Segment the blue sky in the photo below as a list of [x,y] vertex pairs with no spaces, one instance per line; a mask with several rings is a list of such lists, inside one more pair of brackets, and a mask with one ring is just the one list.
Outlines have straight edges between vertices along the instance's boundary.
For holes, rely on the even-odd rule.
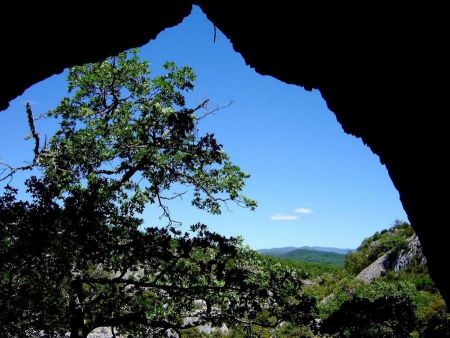
[[[242,57],[234,52],[229,41],[218,31],[215,43],[213,43],[214,27],[197,8],[180,26],[163,31],[156,39],[141,49],[141,56],[150,61],[152,70],[157,74],[166,60],[174,61],[179,65],[191,65],[197,74],[196,88],[187,101],[193,105],[209,97],[213,105],[223,106],[233,101],[232,105],[203,120],[200,127],[201,131],[214,133],[234,162],[251,175],[245,190],[246,194],[258,201],[259,206],[254,212],[231,205],[219,216],[209,215],[192,207],[187,199],[172,203],[169,208],[175,219],[182,221],[185,227],[199,221],[206,223],[214,230],[226,235],[241,235],[250,246],[256,249],[273,247],[313,245],[356,248],[363,239],[376,231],[390,226],[395,219],[407,219],[399,199],[385,168],[374,154],[360,140],[345,134],[318,91],[308,92],[299,87],[285,84],[271,77],[260,75],[246,65]],[[35,115],[45,112],[56,105],[66,92],[65,73],[38,83],[11,103],[11,107],[0,114],[0,161],[16,164],[32,157],[32,143],[23,141],[27,131],[24,103],[28,101],[32,104]],[[148,225],[157,225],[159,211],[150,207],[143,214]],[[42,134],[52,129],[46,122],[38,121],[38,128]],[[17,175],[14,183],[20,182],[23,176]]]

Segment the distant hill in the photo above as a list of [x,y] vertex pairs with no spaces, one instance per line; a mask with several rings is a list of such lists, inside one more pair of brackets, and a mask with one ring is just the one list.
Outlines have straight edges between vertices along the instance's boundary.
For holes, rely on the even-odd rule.
[[264,255],[275,256],[279,256],[295,250],[299,248],[295,247],[279,247],[281,248],[277,248],[263,249],[257,250],[260,254]]
[[314,246],[310,247],[308,246],[304,246],[297,249],[304,249],[320,251],[325,252],[331,252],[345,255],[356,250],[353,249],[343,248],[326,247]]
[[301,247],[283,247],[277,248],[263,249],[257,250],[260,254],[272,256],[281,257],[291,252],[298,250],[305,250],[323,252],[327,252],[345,255],[356,250],[344,248],[325,247],[315,246],[309,247],[311,246],[305,246]]
[[327,252],[300,248],[289,252],[279,256],[284,258],[309,262],[314,262],[336,264],[334,265],[344,266],[345,256],[346,255],[333,252]]
[[299,260],[309,262],[328,263],[343,266],[345,258],[345,254],[353,250],[345,249],[325,247],[320,247],[317,246],[313,247],[303,247],[299,248],[293,247],[286,247],[267,249],[262,249],[257,251],[264,255],[284,258],[294,260]]

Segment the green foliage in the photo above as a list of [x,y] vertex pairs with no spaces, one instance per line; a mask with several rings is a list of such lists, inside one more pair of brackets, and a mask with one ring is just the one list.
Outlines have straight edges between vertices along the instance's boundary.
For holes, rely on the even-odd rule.
[[[248,175],[232,163],[212,134],[200,135],[196,123],[209,113],[206,100],[194,108],[185,107],[184,93],[192,89],[195,76],[191,68],[166,63],[166,74],[150,79],[148,63],[140,61],[135,52],[119,54],[102,62],[71,68],[68,78],[70,95],[48,114],[59,120],[59,128],[45,143],[40,142],[38,133],[33,133],[35,144],[35,158],[32,164],[42,174],[26,180],[28,196],[26,201],[17,200],[17,191],[7,185],[0,200],[0,321],[3,337],[20,337],[41,334],[50,337],[63,337],[68,332],[74,337],[86,337],[91,330],[100,326],[114,327],[123,335],[138,337],[158,336],[170,328],[175,331],[209,323],[216,326],[224,323],[246,327],[253,325],[275,327],[284,320],[299,326],[313,321],[315,300],[302,292],[302,274],[296,269],[270,263],[255,252],[244,247],[239,238],[227,238],[210,231],[202,224],[192,225],[191,232],[183,233],[176,228],[165,202],[183,195],[172,191],[174,186],[193,190],[192,205],[218,215],[224,202],[232,201],[252,210],[257,204],[241,193]],[[144,227],[140,214],[147,204],[156,204],[167,221],[166,228]],[[195,313],[191,323],[182,320]],[[30,128],[35,130],[31,117]]]
[[427,338],[435,338],[450,337],[450,315],[446,309],[444,304],[438,311],[428,318],[425,323],[424,328],[421,333],[422,333],[422,337]]
[[414,301],[415,289],[413,284],[401,281],[396,283],[377,280],[368,285],[349,277],[339,280],[331,298],[327,302],[320,304],[319,308],[324,319],[321,329],[324,333],[336,335],[340,337],[407,337],[416,327],[417,318],[415,313],[416,307]]
[[294,259],[280,257],[262,256],[263,258],[272,262],[277,262],[284,266],[298,270],[305,274],[305,278],[313,278],[321,276],[326,273],[337,273],[341,268],[335,264],[327,263],[311,262]]
[[321,328],[322,332],[340,337],[409,337],[411,332],[416,328],[416,318],[414,312],[414,305],[411,299],[407,297],[398,295],[386,295],[373,299],[354,296],[349,300],[343,303],[338,310],[329,316],[322,324]]
[[[221,333],[201,334],[195,328],[206,323],[218,328],[223,322],[231,329],[227,337],[313,337],[318,328],[314,327],[314,318],[323,318],[322,334],[367,337],[406,337],[412,334],[428,337],[449,336],[449,316],[442,299],[424,268],[417,264],[399,273],[389,272],[369,285],[358,281],[353,276],[386,252],[397,253],[405,248],[407,240],[414,232],[409,224],[397,221],[392,228],[377,233],[363,242],[357,251],[346,256],[345,269],[340,269],[335,263],[342,264],[342,255],[306,250],[290,253],[287,258],[264,257],[244,246],[240,238],[227,238],[211,231],[203,224],[195,224],[188,233],[179,232],[166,204],[167,200],[181,197],[185,192],[175,193],[173,187],[193,190],[191,204],[214,214],[220,214],[223,203],[230,201],[251,209],[256,208],[256,202],[242,194],[247,174],[232,162],[212,134],[200,135],[196,124],[209,114],[207,100],[192,108],[186,107],[184,94],[193,89],[195,76],[191,68],[165,63],[165,75],[150,78],[148,64],[139,60],[135,52],[118,55],[103,62],[76,67],[70,70],[68,78],[70,95],[47,115],[59,120],[59,129],[43,144],[34,127],[31,109],[27,108],[28,118],[35,145],[35,158],[30,166],[14,169],[2,177],[8,179],[16,170],[37,168],[42,175],[30,177],[26,182],[28,197],[23,201],[17,199],[17,190],[7,185],[0,200],[0,297],[2,337],[38,336],[63,337],[70,331],[71,337],[85,337],[95,327],[109,326],[130,337],[160,336],[169,329],[189,337],[220,337]],[[156,204],[167,221],[165,228],[146,227],[139,215],[148,204]],[[307,261],[332,262],[327,264]]]
[[389,270],[385,273],[384,278],[385,280],[394,282],[399,281],[408,281],[415,285],[415,286],[418,291],[426,291],[432,293],[439,293],[433,281],[429,275],[428,270],[426,265],[420,264],[414,264],[406,269],[399,272],[396,272]]
[[[258,338],[288,338],[292,337],[293,338],[302,337],[306,338],[311,337],[316,337],[312,329],[306,326],[296,326],[289,323],[282,323],[279,327],[274,329],[266,328],[254,325],[250,327],[234,327],[227,335],[223,335],[219,337],[236,338],[247,338],[251,337]],[[204,337],[210,337],[209,335]]]
[[177,67],[172,63],[165,63],[166,74],[150,79],[148,62],[140,61],[135,51],[129,54],[123,53],[99,63],[77,66],[71,69],[68,76],[69,89],[73,96],[64,98],[58,106],[47,114],[60,120],[60,127],[40,154],[39,162],[45,173],[45,180],[57,188],[60,194],[82,189],[97,184],[101,191],[131,213],[142,211],[146,203],[161,203],[163,191],[169,191],[175,183],[190,186],[194,189],[193,205],[219,215],[221,202],[231,200],[253,209],[257,203],[239,193],[244,188],[244,180],[249,177],[231,162],[212,134],[198,136],[197,122],[205,115],[195,116],[200,111],[207,108],[207,100],[194,108],[186,108],[183,93],[193,89],[195,75],[190,67]]
[[[429,275],[427,267],[418,260],[413,260],[411,266],[399,272],[387,270],[385,274],[368,285],[358,281],[353,277],[380,256],[388,252],[394,256],[406,247],[406,239],[411,237],[414,233],[409,224],[397,221],[392,228],[377,233],[363,241],[357,251],[348,255],[346,259],[345,270],[338,273],[322,276],[322,282],[308,290],[309,294],[323,300],[319,304],[320,315],[325,321],[325,331],[340,336],[398,336],[443,337],[448,336],[448,314],[444,302]],[[376,313],[384,311],[391,314],[392,318],[382,318]],[[404,320],[408,330],[401,332],[396,329]],[[402,310],[407,314],[407,318],[402,318],[399,314]],[[414,329],[412,322],[417,323]]]
[[315,250],[303,249],[298,249],[293,251],[292,251],[282,255],[280,257],[288,259],[297,260],[308,262],[326,263],[333,264],[339,266],[343,266],[345,259],[345,255],[331,252],[324,252]]
[[404,298],[408,298],[412,299],[415,293],[415,288],[413,284],[405,281],[400,281],[396,283],[388,282],[382,279],[378,279],[371,283],[363,286],[357,290],[357,296],[371,300],[386,296],[392,296]]
[[[238,325],[231,328],[228,334],[220,337],[310,337],[331,335],[341,337],[410,337],[449,337],[449,316],[444,302],[429,276],[427,267],[418,261],[406,269],[399,272],[389,270],[381,277],[368,284],[359,281],[346,270],[331,264],[311,263],[277,257],[263,256],[272,265],[276,264],[293,269],[298,269],[308,281],[303,287],[304,293],[318,300],[318,312],[315,316],[322,319],[322,324],[317,328],[285,322],[274,328],[263,327],[256,325],[252,325],[244,327]],[[402,231],[402,236],[407,238],[412,235],[410,227],[402,223],[398,223],[393,229],[384,231],[374,236],[376,241],[386,239],[386,243],[393,243],[392,234],[398,237]],[[202,333],[201,337],[210,337]],[[392,245],[385,245],[392,250]]]
[[272,337],[281,338],[295,338],[299,337],[306,338],[311,338],[316,337],[314,330],[309,327],[305,326],[297,326],[293,325],[290,323],[284,323],[281,327],[277,329]]
[[414,235],[415,233],[411,225],[407,222],[399,220],[395,220],[392,226],[389,230],[394,231],[399,235],[405,237],[403,238],[408,238]]
[[364,249],[360,247],[358,251],[347,254],[344,264],[345,269],[350,273],[354,275],[356,275],[366,267],[371,264],[371,263],[368,258],[367,250]]
[[[326,282],[329,284],[327,288],[325,288],[326,292],[316,293],[323,301],[319,303],[318,307],[321,318],[325,318],[329,316],[334,312],[338,310],[343,304],[357,294],[358,290],[364,287],[364,284],[350,276],[347,276],[340,279],[334,278],[330,276],[331,281]],[[318,290],[324,289],[323,286],[320,286],[314,290],[320,289]]]

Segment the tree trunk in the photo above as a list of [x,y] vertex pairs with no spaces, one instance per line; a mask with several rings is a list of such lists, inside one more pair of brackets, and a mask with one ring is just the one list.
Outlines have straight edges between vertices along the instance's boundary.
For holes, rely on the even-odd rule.
[[84,315],[80,299],[80,292],[82,286],[80,281],[77,279],[71,282],[71,293],[69,302],[70,314],[70,338],[86,338],[89,333],[86,328],[84,324]]
[[83,315],[81,309],[77,308],[77,304],[71,299],[70,304],[71,313],[70,324],[70,338],[86,338],[88,334],[88,333],[85,332],[86,330],[84,326]]
[[83,331],[83,329],[77,329],[73,330],[72,328],[70,335],[70,338],[86,338],[88,334],[84,334]]

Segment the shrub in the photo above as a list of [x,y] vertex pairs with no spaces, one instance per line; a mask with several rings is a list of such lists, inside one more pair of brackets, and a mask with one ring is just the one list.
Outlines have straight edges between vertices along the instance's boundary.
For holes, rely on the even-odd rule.
[[412,301],[409,297],[401,296],[386,296],[377,298],[374,300],[357,296],[353,296],[351,299],[342,304],[342,306],[322,323],[321,331],[327,334],[336,335],[340,337],[408,337],[416,326],[415,307]]

